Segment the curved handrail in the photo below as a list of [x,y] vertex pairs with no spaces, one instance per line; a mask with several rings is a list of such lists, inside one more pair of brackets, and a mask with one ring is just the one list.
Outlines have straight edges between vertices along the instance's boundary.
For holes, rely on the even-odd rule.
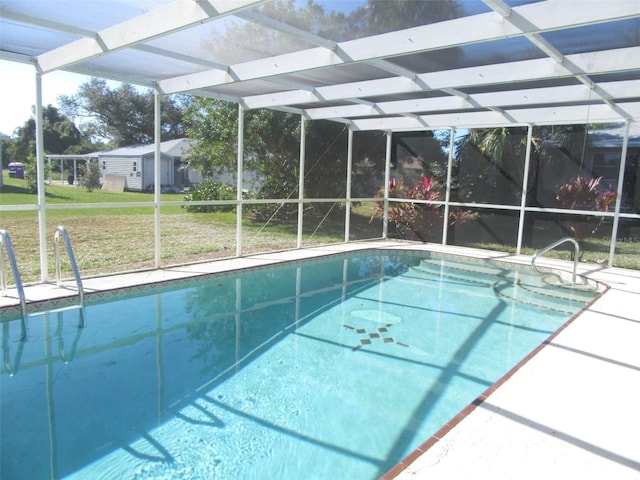
[[573,243],[574,247],[574,261],[572,279],[572,283],[575,284],[577,275],[577,264],[579,259],[580,251],[580,247],[578,243],[574,238],[570,237],[564,237],[536,251],[532,258],[531,265],[532,269],[537,272],[541,273],[534,264],[539,256],[556,247],[564,243],[569,242]]
[[55,255],[56,275],[57,285],[60,286],[62,281],[61,270],[61,264],[58,245],[61,235],[64,241],[69,259],[70,264],[75,278],[79,295],[81,305],[84,305],[84,293],[82,281],[79,272],[73,251],[71,245],[69,237],[66,230],[63,226],[57,226],[54,236]]
[[6,230],[0,228],[0,286],[2,291],[2,295],[5,296],[7,291],[7,286],[6,271],[4,263],[4,258],[2,254],[2,248],[5,248],[12,271],[20,303],[20,307],[22,318],[26,317],[26,302],[25,295],[20,275],[15,258],[9,234]]

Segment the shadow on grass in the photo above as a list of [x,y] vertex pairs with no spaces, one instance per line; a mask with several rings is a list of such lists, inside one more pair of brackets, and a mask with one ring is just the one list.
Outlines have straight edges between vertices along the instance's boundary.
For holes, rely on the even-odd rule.
[[[342,239],[344,235],[344,231],[345,211],[341,209],[334,213],[326,217],[315,214],[305,214],[303,225],[303,235],[307,236],[317,234],[330,237],[334,236],[338,239]],[[370,235],[372,238],[380,236],[381,230],[381,221],[376,221],[372,222],[369,217],[352,212],[350,219],[351,229],[365,236]],[[297,222],[297,218],[284,220],[282,219],[275,219],[267,223],[270,230],[289,235],[296,235],[298,226]],[[244,225],[250,227],[261,228],[265,226],[265,221],[249,217],[245,221]]]
[[0,189],[0,192],[4,194],[26,194],[28,195],[32,194],[29,189],[25,186],[25,187],[4,184]]
[[[26,186],[8,185],[4,184],[0,189],[0,193],[5,194],[24,195],[36,197],[37,193],[32,191]],[[45,197],[51,199],[72,200],[72,197],[64,195],[54,194],[48,191],[45,191]]]

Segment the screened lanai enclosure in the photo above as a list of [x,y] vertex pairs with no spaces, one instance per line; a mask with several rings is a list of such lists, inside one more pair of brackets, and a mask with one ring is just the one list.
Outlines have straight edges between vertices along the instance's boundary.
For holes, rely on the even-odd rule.
[[[40,265],[24,276],[47,281],[53,268],[52,237],[56,225],[65,225],[72,238],[81,272],[96,274],[325,244],[382,238],[484,248],[526,255],[566,235],[579,240],[584,261],[638,269],[640,265],[640,6],[639,0],[488,0],[412,1],[396,0],[160,0],[40,1],[4,0],[0,6],[1,59],[33,65],[37,126],[37,193],[29,205],[2,205],[2,227],[10,232],[18,260],[37,256]],[[222,199],[185,202],[182,196],[161,194],[162,168],[155,168],[155,192],[146,199],[75,203],[47,196],[41,93],[49,73],[59,70],[129,83],[156,91],[156,166],[160,164],[161,100],[166,95],[189,94],[205,105],[234,105],[233,124],[225,149],[208,149],[209,161],[225,162],[232,196]],[[126,175],[139,175],[134,164]]]

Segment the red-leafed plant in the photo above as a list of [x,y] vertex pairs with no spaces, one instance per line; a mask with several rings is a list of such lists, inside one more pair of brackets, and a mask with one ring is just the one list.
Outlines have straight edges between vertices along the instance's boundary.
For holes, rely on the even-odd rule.
[[[617,194],[610,186],[605,189],[601,188],[602,177],[588,179],[581,176],[573,179],[559,187],[556,193],[556,203],[561,208],[576,210],[594,210],[602,212],[609,211],[615,203]],[[604,217],[593,217],[589,216],[582,221],[569,224],[569,228],[573,235],[577,240],[582,239],[594,234],[603,222]]]
[[[399,202],[395,201],[389,203],[388,214],[388,220],[403,238],[416,238],[425,242],[427,234],[435,228],[439,228],[442,223],[442,204],[429,202],[441,202],[442,185],[436,181],[434,177],[423,176],[412,185],[406,185],[403,179],[392,179],[389,184],[389,198],[406,199],[406,201]],[[467,211],[457,211],[451,213],[449,217],[449,225],[469,219],[474,215]],[[382,218],[384,214],[384,188],[381,188],[376,197],[380,199],[377,203],[377,208],[373,218]]]

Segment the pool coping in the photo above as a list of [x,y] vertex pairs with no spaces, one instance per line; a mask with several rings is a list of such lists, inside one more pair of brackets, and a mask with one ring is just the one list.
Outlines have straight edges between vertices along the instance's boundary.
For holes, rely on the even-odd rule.
[[[483,448],[474,443],[470,446],[459,438],[476,419],[501,406],[495,398],[513,390],[512,381],[523,376],[523,370],[536,369],[536,363],[552,349],[548,347],[579,323],[586,312],[592,317],[602,301],[611,293],[617,294],[602,313],[615,319],[619,318],[636,327],[627,341],[640,343],[640,319],[638,312],[632,312],[630,306],[619,315],[607,311],[624,305],[616,299],[619,294],[640,295],[640,272],[611,268],[590,264],[579,264],[578,273],[592,280],[609,286],[607,290],[575,315],[504,376],[398,464],[384,475],[383,480],[433,477],[434,473],[450,467],[460,476],[460,470],[449,457],[448,450],[466,451],[465,460],[481,461]],[[83,279],[86,295],[101,295],[123,289],[134,288],[144,285],[155,288],[163,284],[191,280],[197,277],[267,266],[285,262],[297,261],[364,250],[407,250],[449,254],[477,259],[505,261],[525,267],[530,264],[531,257],[514,255],[500,252],[399,241],[375,241],[333,245],[289,251],[261,254],[194,264]],[[72,281],[64,281],[61,287],[51,284],[36,284],[24,286],[29,305],[38,305],[47,300],[57,302],[72,302],[77,293]],[[573,266],[572,262],[539,258],[539,268],[570,272]],[[16,294],[10,290],[8,297],[1,297],[0,313],[19,312],[19,304]],[[624,461],[611,461],[604,468],[610,467],[617,475],[621,464],[630,464],[640,470],[640,458],[619,455]],[[555,465],[563,462],[554,451],[545,451],[541,465]],[[500,469],[521,476],[522,470],[518,465],[500,465]],[[630,411],[620,411],[624,421],[640,432],[640,421],[629,423]],[[493,445],[500,444],[495,432],[487,432],[487,440]],[[476,465],[462,472],[480,479]],[[494,471],[496,465],[491,465],[491,478],[501,478]],[[637,368],[636,385],[640,385],[640,364]],[[556,373],[540,374],[550,380]],[[482,438],[484,434],[474,431],[475,439]],[[575,403],[585,403],[585,397],[575,399]],[[631,362],[619,362],[625,365],[636,365],[633,358]],[[604,457],[593,454],[599,461]],[[505,444],[513,443],[507,438]],[[495,404],[490,407],[488,400]],[[528,449],[524,443],[521,448]],[[585,450],[577,445],[578,450]]]

